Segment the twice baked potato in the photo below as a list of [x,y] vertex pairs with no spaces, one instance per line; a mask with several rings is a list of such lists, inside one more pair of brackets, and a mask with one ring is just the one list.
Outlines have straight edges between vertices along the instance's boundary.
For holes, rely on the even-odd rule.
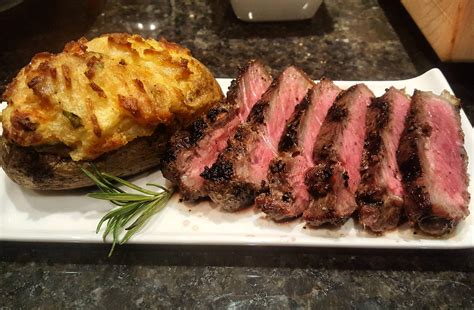
[[9,85],[3,95],[8,104],[2,116],[3,136],[0,142],[1,164],[8,176],[18,184],[32,189],[49,190],[69,189],[93,185],[78,168],[85,163],[95,163],[101,169],[119,176],[132,175],[158,165],[167,140],[174,130],[183,124],[187,124],[223,98],[218,84],[207,68],[192,56],[188,50],[165,40],[144,39],[137,35],[121,34],[107,34],[89,41],[83,38],[69,43],[60,54],[39,53],[23,68]]

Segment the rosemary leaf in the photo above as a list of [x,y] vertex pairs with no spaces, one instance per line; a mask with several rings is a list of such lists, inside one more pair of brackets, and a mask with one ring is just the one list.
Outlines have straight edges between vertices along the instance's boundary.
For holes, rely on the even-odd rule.
[[94,198],[104,200],[115,201],[124,203],[138,201],[148,201],[150,200],[150,196],[146,196],[138,194],[122,193],[121,193],[96,192],[98,193],[92,193],[88,194],[88,196]]
[[[112,255],[116,245],[125,243],[137,232],[144,226],[153,215],[162,210],[173,194],[173,191],[158,184],[151,183],[146,185],[156,187],[159,191],[146,189],[112,175],[100,172],[93,164],[90,169],[83,167],[81,169],[97,186],[101,191],[87,194],[88,196],[97,199],[109,201],[117,206],[105,214],[99,222],[96,229],[97,234],[105,223],[105,229],[102,237],[105,242],[108,236],[112,234],[112,245],[109,253],[109,257]],[[118,186],[125,186],[135,192],[127,192]],[[121,239],[120,236],[124,231],[124,235]]]
[[135,228],[128,230],[127,231],[123,238],[120,242],[120,246],[121,245],[125,243],[128,242],[129,239],[138,231],[139,227],[135,227]]
[[103,216],[97,227],[97,232],[99,231],[101,226],[105,220],[107,220],[111,218],[118,217],[127,212],[134,213],[137,207],[139,207],[140,203],[141,202],[135,202],[121,208],[117,208],[110,211]]
[[97,178],[95,174],[89,171],[83,167],[80,167],[81,170],[102,190],[104,191],[108,191],[108,189],[107,185],[102,182],[103,181],[98,178]]
[[164,191],[170,192],[169,191],[166,187],[165,187],[161,185],[153,183],[149,183],[145,184],[148,186],[152,186],[157,187],[163,190]]
[[115,222],[114,218],[110,219],[107,222],[106,228],[102,236],[103,241],[105,242],[107,237],[112,230],[114,226],[114,222]]
[[142,188],[134,184],[117,177],[110,175],[106,173],[103,173],[104,177],[105,177],[118,183],[126,186],[137,191],[141,192],[145,194],[152,195],[156,195],[156,192]]
[[92,165],[93,171],[97,177],[107,188],[106,188],[108,192],[117,192],[124,193],[124,191],[117,186],[112,182],[102,173],[101,173],[95,165]]
[[125,229],[127,230],[131,229],[135,227],[140,226],[147,220],[149,219],[152,214],[153,216],[153,210],[159,201],[155,201],[150,203],[144,208],[144,210],[140,216],[135,220],[135,222]]

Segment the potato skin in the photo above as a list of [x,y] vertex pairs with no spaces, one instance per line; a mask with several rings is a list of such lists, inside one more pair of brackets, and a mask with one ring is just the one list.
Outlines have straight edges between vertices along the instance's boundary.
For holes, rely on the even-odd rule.
[[37,152],[33,147],[24,147],[8,142],[4,137],[0,135],[0,163],[7,176],[16,183],[23,187],[36,190],[68,190],[95,185],[79,168],[90,163],[95,164],[100,171],[107,172],[116,176],[124,177],[134,175],[160,165],[160,159],[165,149],[167,141],[173,130],[160,128],[162,129],[151,136],[138,138],[118,150],[107,153],[92,161],[74,161],[70,158],[50,153]]

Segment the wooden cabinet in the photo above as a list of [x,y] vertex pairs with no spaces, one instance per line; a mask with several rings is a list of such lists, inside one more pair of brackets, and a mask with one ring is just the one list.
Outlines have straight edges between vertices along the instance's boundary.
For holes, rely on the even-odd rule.
[[442,61],[474,61],[474,0],[400,0],[403,4],[438,55]]

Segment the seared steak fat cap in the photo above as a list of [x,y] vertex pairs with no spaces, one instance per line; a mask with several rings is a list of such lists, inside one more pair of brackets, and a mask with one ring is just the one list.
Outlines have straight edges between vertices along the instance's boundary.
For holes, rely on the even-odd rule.
[[331,107],[317,137],[313,155],[315,166],[307,171],[305,182],[313,199],[308,208],[304,211],[303,216],[307,223],[312,226],[318,226],[325,223],[340,224],[346,221],[356,209],[355,193],[360,180],[360,175],[359,171],[365,136],[365,123],[367,106],[370,104],[373,94],[364,84],[357,84],[342,92],[338,95],[335,102]]
[[204,180],[200,175],[206,166],[212,165],[221,151],[227,146],[227,141],[235,132],[238,126],[245,121],[252,108],[269,86],[272,79],[262,63],[256,60],[252,60],[239,70],[238,78],[232,81],[227,94],[227,98],[212,108],[188,127],[177,132],[171,139],[163,159],[163,175],[177,185],[185,200],[194,200],[207,195],[204,184]]
[[365,227],[377,233],[396,228],[399,223],[403,210],[403,190],[401,176],[397,163],[396,154],[404,127],[406,116],[410,107],[410,99],[403,91],[390,87],[383,96],[373,99],[371,104],[368,108],[366,123],[366,135],[361,167],[361,182],[357,191],[356,198],[359,208],[359,222]]
[[424,232],[431,235],[442,235],[448,233],[463,219],[469,214],[468,208],[470,196],[467,190],[469,180],[467,172],[467,156],[464,146],[464,136],[461,128],[460,117],[460,104],[458,99],[445,90],[439,97],[431,92],[425,92],[416,90],[412,99],[411,107],[398,151],[398,162],[403,178],[405,193],[405,202],[406,214],[410,222],[417,225]]
[[226,148],[218,157],[217,161],[211,166],[205,169],[201,176],[207,180],[206,185],[211,199],[217,204],[230,211],[234,211],[252,205],[255,198],[267,180],[267,173],[270,162],[278,153],[278,144],[285,128],[286,123],[293,113],[296,106],[314,84],[303,72],[293,66],[287,68],[272,84],[252,110],[247,121],[238,128],[234,136],[229,140]]

